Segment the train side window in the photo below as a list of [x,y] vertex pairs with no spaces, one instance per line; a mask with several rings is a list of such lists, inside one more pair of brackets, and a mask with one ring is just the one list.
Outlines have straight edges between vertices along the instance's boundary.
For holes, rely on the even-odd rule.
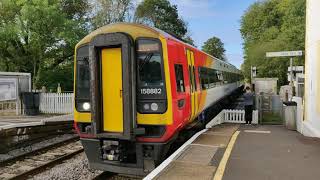
[[208,79],[209,81],[207,73],[207,68],[201,67],[199,67],[199,72],[201,87],[202,90],[204,90],[208,89],[208,83],[209,85]]
[[218,81],[216,74],[216,70],[212,69],[208,69],[209,83],[209,88],[212,88],[216,86],[216,84]]
[[183,75],[183,66],[180,64],[175,64],[174,66],[175,70],[176,82],[177,92],[185,92],[185,87]]

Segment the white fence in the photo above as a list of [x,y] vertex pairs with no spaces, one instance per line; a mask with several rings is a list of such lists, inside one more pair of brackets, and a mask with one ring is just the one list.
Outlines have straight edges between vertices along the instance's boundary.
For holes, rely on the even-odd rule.
[[40,93],[40,103],[39,108],[41,113],[56,114],[65,114],[72,113],[73,111],[73,93]]
[[[243,110],[234,110],[224,109],[211,121],[206,125],[206,128],[210,128],[216,125],[224,123],[245,123],[245,111]],[[254,110],[252,114],[252,124],[258,124],[258,110]]]
[[[245,123],[245,111],[243,110],[223,110],[224,112],[224,122],[229,123]],[[258,111],[256,110],[254,110],[252,114],[252,124],[258,124]]]

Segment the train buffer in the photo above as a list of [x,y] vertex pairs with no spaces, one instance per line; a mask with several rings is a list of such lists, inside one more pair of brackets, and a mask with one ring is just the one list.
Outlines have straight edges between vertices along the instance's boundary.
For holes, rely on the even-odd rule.
[[320,140],[313,138],[307,138],[295,131],[287,130],[284,126],[278,125],[254,125],[250,126],[231,124],[221,124],[198,133],[146,177],[144,179],[155,179],[160,180],[169,179],[180,179],[187,180],[191,179],[238,180],[286,180],[297,179],[314,180],[319,179],[320,175],[319,167],[320,157]]

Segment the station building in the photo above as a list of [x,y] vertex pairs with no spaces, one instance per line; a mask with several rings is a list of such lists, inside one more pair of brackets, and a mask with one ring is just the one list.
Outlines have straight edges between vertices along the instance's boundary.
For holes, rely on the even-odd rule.
[[306,19],[306,41],[305,46],[306,50],[305,55],[305,83],[304,114],[304,118],[303,125],[301,130],[303,135],[314,137],[320,137],[320,29],[319,31],[320,23],[319,19],[320,13],[320,0],[307,0]]

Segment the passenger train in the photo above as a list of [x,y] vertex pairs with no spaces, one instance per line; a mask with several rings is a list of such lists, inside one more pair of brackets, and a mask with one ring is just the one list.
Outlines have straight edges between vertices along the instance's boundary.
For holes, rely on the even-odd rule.
[[162,161],[171,145],[180,132],[198,123],[205,123],[206,111],[216,104],[222,99],[241,87],[241,72],[234,66],[211,56],[161,30],[138,24],[122,23],[116,23],[99,28],[82,39],[75,47],[74,80],[75,97],[74,118],[74,126],[80,137],[91,168],[118,173],[141,175],[145,175],[153,169]]

